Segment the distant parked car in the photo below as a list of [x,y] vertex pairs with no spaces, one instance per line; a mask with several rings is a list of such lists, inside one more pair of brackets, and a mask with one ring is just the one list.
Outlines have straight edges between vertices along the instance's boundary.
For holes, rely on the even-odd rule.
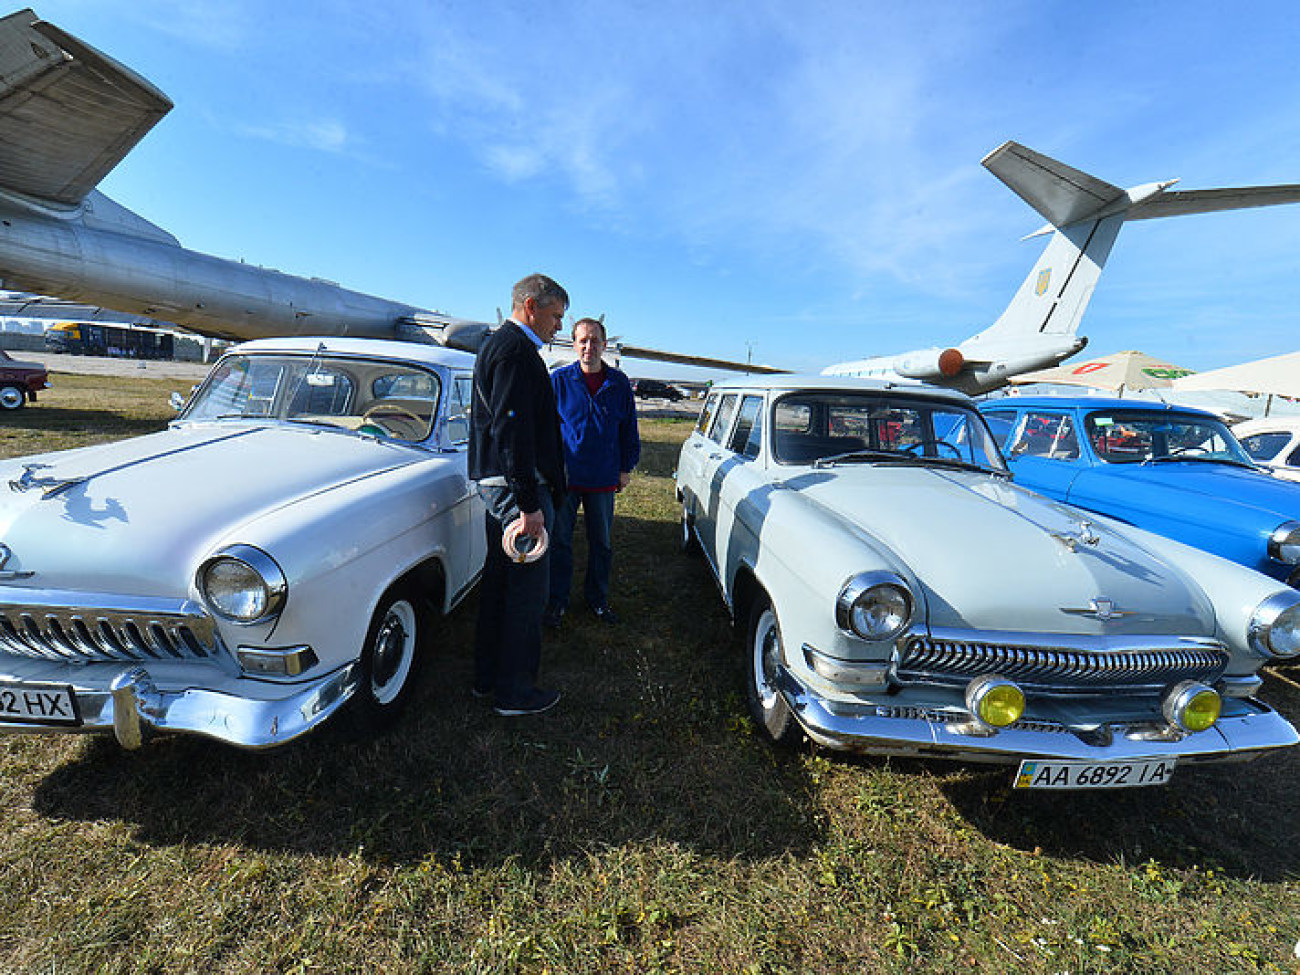
[[1291,481],[1300,481],[1300,416],[1257,419],[1240,423],[1233,428],[1233,432],[1254,461],[1269,468],[1274,475]]
[[631,383],[634,393],[637,397],[650,399],[654,398],[665,399],[675,402],[685,399],[685,395],[677,388],[666,382],[650,379],[632,379]]
[[1273,579],[1162,537],[1087,516],[1013,484],[988,428],[969,398],[954,392],[839,378],[785,376],[715,385],[677,461],[683,547],[702,551],[732,617],[746,634],[749,711],[761,733],[778,742],[805,734],[831,749],[1018,764],[1017,788],[1082,788],[1148,785],[1164,782],[1176,765],[1239,760],[1298,741],[1291,724],[1254,697],[1265,661],[1300,656],[1300,594]]
[[985,402],[981,408],[1010,463],[1018,483],[1053,498],[1195,546],[1300,587],[1300,485],[1265,475],[1222,421],[1205,411],[1129,399],[1086,397],[1009,397]]
[[35,362],[15,360],[4,351],[0,349],[0,409],[15,410],[22,408],[28,400],[35,402],[39,391],[49,388],[47,367]]
[[483,504],[465,476],[473,357],[433,346],[373,339],[265,339],[236,347],[223,356],[168,430],[103,445],[4,461],[0,470],[0,732],[113,733],[124,747],[135,747],[154,732],[195,734],[250,748],[264,748],[296,739],[347,707],[364,727],[388,723],[409,698],[435,615],[452,609],[474,585],[484,557]]

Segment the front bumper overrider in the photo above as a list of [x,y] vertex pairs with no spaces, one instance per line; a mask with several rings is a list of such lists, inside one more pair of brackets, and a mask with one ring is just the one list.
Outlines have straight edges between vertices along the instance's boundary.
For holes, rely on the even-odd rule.
[[192,734],[211,738],[243,748],[257,750],[282,745],[311,731],[339,710],[359,686],[354,663],[313,681],[286,686],[287,696],[272,698],[244,696],[228,691],[193,687],[177,690],[160,690],[146,666],[124,666],[104,687],[101,679],[93,688],[73,685],[79,721],[74,725],[44,725],[0,718],[0,733],[70,733],[113,734],[124,748],[137,748],[155,734]]
[[1300,735],[1284,717],[1253,698],[1234,702],[1234,710],[1206,731],[1178,736],[1153,735],[1150,724],[1105,724],[1095,728],[1075,730],[1048,722],[1023,721],[994,733],[971,733],[969,721],[917,707],[843,703],[822,698],[799,681],[782,665],[775,676],[774,684],[811,740],[835,750],[881,755],[941,757],[971,762],[1014,764],[1026,759],[1117,761],[1169,757],[1192,763],[1245,762],[1267,751],[1300,743]]

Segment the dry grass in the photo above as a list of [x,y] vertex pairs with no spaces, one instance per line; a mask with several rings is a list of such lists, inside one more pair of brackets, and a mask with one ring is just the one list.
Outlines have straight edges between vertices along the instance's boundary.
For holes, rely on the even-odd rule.
[[[1182,770],[1162,789],[1092,795],[1012,794],[1007,770],[839,757],[809,749],[781,751],[759,742],[744,715],[740,655],[707,570],[677,553],[671,473],[686,423],[648,421],[644,470],[618,504],[614,601],[627,622],[613,629],[576,614],[545,644],[545,681],[566,691],[559,710],[537,719],[499,720],[468,695],[473,600],[447,621],[414,705],[391,735],[360,743],[331,728],[278,752],[252,755],[195,740],[163,739],[130,754],[107,742],[67,738],[0,738],[0,782],[7,825],[0,843],[0,970],[24,972],[657,971],[802,972],[1180,972],[1188,970],[1295,972],[1292,950],[1300,934],[1300,755],[1288,752],[1242,768]],[[10,455],[154,430],[167,420],[169,383],[56,376],[56,389],[36,408],[0,418],[0,449]],[[1300,692],[1272,679],[1266,696],[1300,720]]]

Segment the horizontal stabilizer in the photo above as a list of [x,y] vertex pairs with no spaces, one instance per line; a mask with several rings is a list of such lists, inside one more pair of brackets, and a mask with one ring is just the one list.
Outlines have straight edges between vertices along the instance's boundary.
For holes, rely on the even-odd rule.
[[1054,226],[1064,227],[1096,213],[1103,208],[1124,198],[1124,190],[1012,141],[1008,141],[985,157],[982,164]]
[[1126,220],[1149,219],[1170,216],[1205,213],[1300,202],[1300,184],[1277,185],[1185,191],[1168,191],[1132,206],[1127,212]]
[[0,188],[56,204],[77,205],[172,107],[170,99],[140,75],[39,18],[28,8],[0,19]]

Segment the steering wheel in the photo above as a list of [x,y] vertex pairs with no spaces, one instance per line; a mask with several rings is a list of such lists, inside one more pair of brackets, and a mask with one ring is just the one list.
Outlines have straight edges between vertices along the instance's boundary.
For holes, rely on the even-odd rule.
[[380,402],[373,405],[361,415],[361,429],[368,425],[379,430],[384,434],[401,440],[421,440],[427,432],[427,425],[425,421],[409,410],[400,406]]
[[952,458],[959,461],[964,459],[960,449],[954,445],[944,440],[922,440],[899,448],[899,449],[914,456],[920,456],[926,447],[932,446],[938,448],[944,448],[951,452]]

